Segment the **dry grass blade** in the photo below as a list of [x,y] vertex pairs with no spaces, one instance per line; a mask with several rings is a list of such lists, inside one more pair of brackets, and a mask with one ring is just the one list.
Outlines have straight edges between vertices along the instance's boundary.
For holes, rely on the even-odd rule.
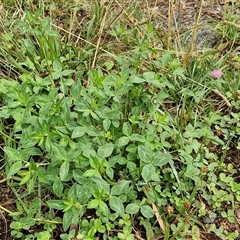
[[[58,29],[64,32],[69,34],[74,37],[81,40],[82,41],[88,44],[97,48],[97,45],[92,43],[93,42],[88,41],[85,39],[75,34],[68,31],[63,28],[51,23],[51,27],[52,25],[53,27]],[[104,52],[115,58],[116,56],[116,55],[100,47],[97,49],[99,49]]]
[[235,27],[235,28],[240,29],[240,25],[238,24],[236,24],[232,22],[230,22],[226,20],[224,20],[223,23],[227,25]]
[[103,19],[100,26],[99,35],[96,46],[96,48],[93,61],[92,64],[92,68],[94,68],[96,63],[97,56],[99,49],[102,36],[106,20],[107,15],[109,11],[112,1],[109,2],[111,3],[109,3],[107,8],[106,9],[105,13],[103,17]]
[[0,183],[6,182],[8,180],[6,179],[2,179],[1,178]]
[[194,25],[194,29],[191,41],[189,50],[183,61],[183,67],[185,68],[187,65],[189,61],[190,56],[191,56],[194,49],[194,45],[196,40],[198,28],[199,23],[203,8],[204,0],[201,0],[200,4],[199,9],[198,15],[196,21]]
[[142,34],[138,27],[139,23],[140,25],[139,20],[138,22],[135,18],[128,14],[129,13],[125,10],[124,6],[121,5],[118,1],[119,0],[115,0],[115,1],[120,8],[121,10],[121,12],[123,12],[132,25],[138,32],[139,36],[143,39],[144,38],[144,34]]
[[153,203],[152,202],[152,207],[158,222],[160,227],[163,232],[165,232],[165,225],[163,221],[157,208],[155,204]]
[[173,4],[172,0],[169,0],[168,15],[168,27],[167,42],[167,50],[171,49],[170,48],[171,43],[172,29],[173,13]]
[[214,88],[213,92],[220,97],[221,97],[228,107],[230,108],[233,106],[231,104],[227,99],[219,90],[215,89]]

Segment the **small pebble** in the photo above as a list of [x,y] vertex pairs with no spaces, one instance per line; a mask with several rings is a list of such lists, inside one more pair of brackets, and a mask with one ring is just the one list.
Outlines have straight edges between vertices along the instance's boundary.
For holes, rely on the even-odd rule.
[[206,224],[211,224],[216,220],[217,216],[217,214],[213,212],[211,212],[207,217],[206,215],[203,219],[203,222]]

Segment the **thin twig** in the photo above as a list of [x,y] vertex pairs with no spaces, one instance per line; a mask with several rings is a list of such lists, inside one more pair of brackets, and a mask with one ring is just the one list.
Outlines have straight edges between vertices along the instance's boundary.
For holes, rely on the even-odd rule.
[[2,179],[1,178],[0,183],[4,183],[2,182],[8,181],[6,179]]
[[219,90],[215,89],[212,91],[217,95],[221,97],[229,108],[233,107],[232,106],[231,104],[227,99]]
[[136,231],[134,227],[133,226],[133,230],[135,233],[135,238],[139,239],[140,240],[146,240],[142,238],[139,234],[137,230]]

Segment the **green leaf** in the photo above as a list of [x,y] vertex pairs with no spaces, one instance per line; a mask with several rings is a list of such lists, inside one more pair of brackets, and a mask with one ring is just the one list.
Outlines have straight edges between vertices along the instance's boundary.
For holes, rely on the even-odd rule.
[[152,218],[154,216],[154,212],[152,208],[148,205],[143,205],[142,207],[141,205],[140,211],[145,218]]
[[16,149],[9,147],[4,147],[4,151],[10,159],[11,160],[13,161],[22,160],[21,157],[20,153]]
[[69,171],[69,163],[70,162],[66,161],[61,165],[59,175],[60,175],[60,179],[63,181],[64,181]]
[[71,78],[67,78],[62,81],[63,85],[68,86],[72,86],[74,84],[74,80]]
[[112,179],[114,178],[114,171],[111,167],[107,167],[106,169],[106,173],[109,178]]
[[111,158],[109,162],[110,166],[113,166],[117,163],[121,165],[125,165],[127,163],[127,159],[123,157],[120,155],[115,155],[115,156]]
[[194,166],[192,165],[187,165],[187,169],[185,173],[184,172],[184,176],[190,178],[194,180],[195,180],[199,179],[197,178],[200,174],[200,170]]
[[59,72],[63,71],[62,70],[62,65],[58,60],[54,60],[53,65],[53,67],[54,71]]
[[80,80],[76,80],[78,81],[75,81],[71,88],[71,89],[70,93],[71,91],[71,96],[76,99],[76,98],[80,96],[81,91],[82,87]]
[[61,197],[63,193],[63,185],[61,180],[59,179],[55,179],[53,185],[53,192],[59,197]]
[[143,142],[147,142],[146,141],[145,137],[139,134],[133,134],[129,136],[129,139],[132,141],[141,142],[145,143]]
[[119,138],[117,142],[117,146],[120,147],[127,145],[129,142],[129,137],[124,136],[120,138]]
[[96,177],[92,177],[92,180],[97,184],[95,185],[99,188],[97,189],[101,191],[105,194],[109,194],[110,192],[110,187],[108,183],[104,180],[102,178]]
[[127,136],[130,136],[132,132],[132,128],[130,124],[128,123],[130,122],[126,122],[123,124],[123,128],[122,131],[123,129],[123,134]]
[[154,72],[144,72],[143,75],[144,79],[148,80],[146,81],[150,80],[154,80],[156,76],[156,73]]
[[73,211],[72,213],[72,209],[71,209],[67,211],[66,211],[63,216],[63,230],[66,231],[67,231],[67,230],[70,226],[72,224],[72,220],[74,216]]
[[173,163],[172,159],[169,163],[170,167],[171,165],[172,171],[179,185],[180,181],[178,175],[178,173],[174,165],[174,161]]
[[21,185],[22,185],[26,183],[29,179],[31,175],[31,171],[28,171],[24,173],[24,177],[22,178],[20,183],[18,184]]
[[131,214],[135,214],[139,212],[140,207],[135,203],[131,203],[127,205],[126,209],[126,213]]
[[22,167],[23,166],[22,161],[18,161],[14,163],[10,168],[7,174],[7,179],[8,179],[12,176],[18,172],[19,172],[19,171]]
[[62,200],[48,200],[47,203],[47,205],[51,208],[59,210],[62,210],[66,208],[66,204],[64,204]]
[[50,233],[51,232],[45,231],[41,232],[40,231],[37,235],[37,239],[40,240],[50,240],[52,236]]
[[59,145],[55,143],[52,143],[51,146],[52,151],[54,156],[55,157],[60,160],[67,160],[67,154],[64,148]]
[[173,74],[174,76],[178,76],[184,78],[182,79],[186,79],[186,76],[184,75],[185,71],[185,69],[181,67],[178,67],[174,69]]
[[87,126],[86,129],[87,134],[89,134],[91,136],[99,136],[99,132],[95,127],[91,126]]
[[165,153],[160,153],[156,155],[153,160],[153,164],[156,166],[159,166],[160,167],[165,165],[169,163],[172,159],[172,158],[171,154]]
[[118,213],[122,216],[124,215],[124,207],[122,202],[120,198],[115,196],[111,196],[109,200],[109,204],[111,209]]
[[73,130],[71,138],[74,138],[72,139],[76,138],[81,137],[85,134],[86,130],[86,128],[81,126],[77,126],[79,127],[74,128],[74,130]]
[[65,70],[61,72],[62,77],[63,76],[67,76],[75,72],[74,70],[68,69],[69,70]]
[[104,65],[108,71],[111,70],[114,66],[115,65],[114,62],[110,61],[106,61],[105,63],[104,61]]
[[106,119],[103,120],[103,127],[106,132],[109,130],[111,124],[111,120],[110,120],[106,118]]
[[0,111],[0,118],[5,118],[5,119],[9,118],[10,115],[7,106],[6,108],[2,107]]
[[52,72],[52,78],[55,80],[59,79],[62,75],[61,76],[61,72]]
[[98,207],[101,200],[99,199],[94,199],[90,201],[87,206],[88,209],[94,209],[95,208],[96,209]]
[[90,169],[86,171],[85,171],[83,175],[85,177],[90,177],[94,176],[101,177],[100,173],[96,170],[94,169]]
[[129,145],[126,149],[126,151],[132,153],[136,153],[137,149],[138,146],[134,144]]
[[112,110],[108,112],[108,118],[112,120],[115,120],[120,118],[120,116],[121,112],[118,110]]
[[70,107],[69,105],[71,104],[71,100],[69,98],[65,98],[63,104],[62,102],[61,111],[61,116],[62,120],[66,123],[69,122],[70,118]]
[[129,187],[129,183],[130,185],[131,181],[123,180],[118,182],[112,187],[111,192],[111,194],[114,195],[120,195],[127,192],[127,191]]
[[114,145],[112,143],[108,143],[104,145],[99,147],[98,151],[97,151],[99,156],[103,158],[109,157],[112,153],[114,148]]
[[28,194],[34,193],[33,192],[35,187],[36,181],[36,175],[31,178],[30,179],[28,183]]
[[152,177],[155,173],[155,166],[151,164],[148,164],[144,166],[142,170],[142,173],[141,174],[145,182],[149,182],[152,178]]
[[111,213],[110,212],[108,208],[108,205],[103,201],[100,200],[99,205],[99,210],[106,216],[107,216]]
[[169,94],[166,93],[162,91],[160,91],[156,96],[157,100],[160,102],[161,102],[165,99],[169,97]]
[[142,83],[146,81],[146,80],[137,76],[133,75],[132,77],[131,75],[129,79],[131,83]]
[[138,146],[138,154],[140,158],[143,162],[148,163],[152,161],[152,153],[150,149],[143,145],[139,145],[141,146]]

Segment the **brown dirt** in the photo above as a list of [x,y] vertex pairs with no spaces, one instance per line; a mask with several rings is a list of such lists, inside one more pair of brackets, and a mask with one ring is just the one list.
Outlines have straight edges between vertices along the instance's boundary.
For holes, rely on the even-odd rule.
[[[15,211],[15,199],[13,194],[9,188],[6,184],[5,179],[2,178],[2,176],[0,176],[0,206],[10,211]],[[8,214],[7,212],[2,209],[0,209],[0,239],[5,240],[11,240],[10,229],[11,218]]]

